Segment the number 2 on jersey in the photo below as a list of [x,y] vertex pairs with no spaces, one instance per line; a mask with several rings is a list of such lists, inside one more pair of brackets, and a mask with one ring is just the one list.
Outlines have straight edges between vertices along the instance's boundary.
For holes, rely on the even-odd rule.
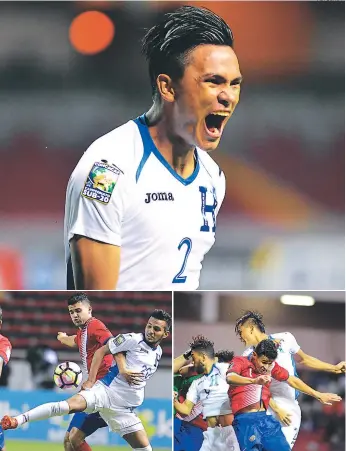
[[186,281],[187,276],[182,275],[185,270],[188,258],[192,248],[192,242],[190,238],[184,237],[181,241],[178,246],[178,250],[180,251],[183,246],[186,245],[185,255],[184,258],[183,263],[180,270],[173,279],[171,283],[185,283]]

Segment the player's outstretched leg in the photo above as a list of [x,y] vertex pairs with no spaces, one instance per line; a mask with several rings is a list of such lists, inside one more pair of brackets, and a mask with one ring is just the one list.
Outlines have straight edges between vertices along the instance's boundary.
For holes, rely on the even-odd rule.
[[28,422],[44,420],[56,416],[60,416],[76,412],[84,411],[87,406],[85,399],[81,395],[77,394],[66,401],[47,403],[39,406],[15,417],[4,416],[1,421],[1,425],[4,430],[14,429]]

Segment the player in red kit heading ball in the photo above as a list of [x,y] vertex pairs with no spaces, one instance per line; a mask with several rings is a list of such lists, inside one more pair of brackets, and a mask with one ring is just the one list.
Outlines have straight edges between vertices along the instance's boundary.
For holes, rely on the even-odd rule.
[[230,385],[229,393],[234,419],[233,426],[241,449],[248,451],[261,449],[265,451],[290,451],[290,447],[282,431],[280,422],[271,415],[266,414],[271,395],[269,389],[271,377],[317,399],[324,404],[329,404],[342,400],[337,394],[321,393],[311,388],[300,379],[294,376],[290,376],[287,370],[283,368],[275,362],[278,354],[276,343],[269,339],[260,342],[256,347],[253,353],[247,357],[234,357],[227,374],[227,381]]

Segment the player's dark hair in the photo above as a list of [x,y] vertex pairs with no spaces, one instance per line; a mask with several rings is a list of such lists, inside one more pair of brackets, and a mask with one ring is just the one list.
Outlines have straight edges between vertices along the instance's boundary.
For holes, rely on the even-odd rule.
[[259,342],[254,350],[255,353],[256,351],[257,356],[264,356],[268,358],[268,359],[275,360],[277,357],[278,352],[276,343],[272,340],[268,339],[266,339]]
[[247,322],[252,325],[257,327],[262,333],[265,333],[265,326],[263,322],[263,315],[258,312],[248,310],[250,311],[247,311],[241,316],[236,320],[235,328],[235,332],[237,336],[240,336],[240,326],[244,325]]
[[214,358],[215,356],[214,343],[202,335],[197,335],[199,336],[193,337],[193,340],[189,345],[191,349],[191,351],[195,351],[204,353],[205,354],[210,358]]
[[174,11],[166,13],[161,21],[148,30],[142,41],[142,52],[145,56],[148,62],[150,79],[153,98],[158,94],[156,82],[157,76],[162,73],[169,75],[174,81],[178,80],[183,76],[185,64],[188,60],[189,53],[196,47],[203,44],[222,45],[233,47],[233,43],[234,39],[232,31],[225,21],[219,16],[208,9],[194,6],[182,6]]
[[218,359],[218,362],[222,363],[226,363],[230,362],[233,358],[234,357],[234,353],[233,351],[225,350],[221,350],[215,353],[215,357],[219,358]]
[[76,293],[69,298],[68,299],[68,306],[73,305],[79,302],[81,302],[87,304],[91,306],[91,302],[87,295],[85,293],[81,292],[77,293]]
[[166,322],[166,330],[170,330],[172,322],[172,320],[171,315],[167,312],[163,310],[159,309],[156,309],[150,316],[156,319],[161,320]]

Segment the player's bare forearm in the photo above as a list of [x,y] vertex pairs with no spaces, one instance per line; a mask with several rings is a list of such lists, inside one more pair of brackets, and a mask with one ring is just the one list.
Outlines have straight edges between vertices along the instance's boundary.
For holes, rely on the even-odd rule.
[[78,290],[115,290],[118,279],[120,263],[120,247],[104,243],[84,237],[78,236],[74,236],[70,242],[71,258],[72,262],[75,288]]
[[109,354],[110,354],[108,343],[97,350],[94,355],[92,361],[91,366],[89,372],[88,381],[94,383],[96,383],[95,382],[97,378],[97,374],[104,357]]
[[174,401],[174,407],[175,409],[180,415],[185,416],[189,415],[191,412],[193,408],[194,404],[191,402],[187,400],[186,400],[182,403],[180,403],[176,398]]
[[270,398],[269,405],[270,407],[274,412],[279,420],[282,424],[287,426],[291,424],[292,421],[290,417],[293,415],[290,412],[283,409],[272,399],[274,398]]
[[0,359],[0,376],[1,378],[3,367],[3,361],[1,357]]
[[71,347],[77,347],[76,343],[75,342],[76,335],[70,336],[62,332],[58,332],[57,338],[59,342],[66,346]]
[[277,413],[279,409],[278,405],[276,403],[273,399],[274,398],[270,398],[269,405],[274,412]]
[[118,367],[120,374],[124,373],[126,370],[126,358],[124,353],[116,353],[118,354],[113,354],[113,357]]
[[304,353],[303,351],[297,351],[299,352],[295,355],[295,360],[296,358],[297,362],[309,368],[318,370],[323,371],[336,373],[337,371],[336,365],[331,364],[326,362],[324,362],[314,357]]
[[227,375],[227,382],[228,384],[240,386],[254,384],[256,383],[254,379],[248,377],[244,377],[239,375],[235,373],[231,373]]
[[174,368],[174,374],[178,373],[180,369],[184,366],[189,363],[189,359],[188,361],[184,356],[185,355],[180,355],[174,359],[173,370]]
[[319,392],[315,390],[308,385],[300,379],[295,376],[289,376],[288,380],[287,378],[287,383],[293,388],[298,390],[310,396],[317,398],[319,397]]

